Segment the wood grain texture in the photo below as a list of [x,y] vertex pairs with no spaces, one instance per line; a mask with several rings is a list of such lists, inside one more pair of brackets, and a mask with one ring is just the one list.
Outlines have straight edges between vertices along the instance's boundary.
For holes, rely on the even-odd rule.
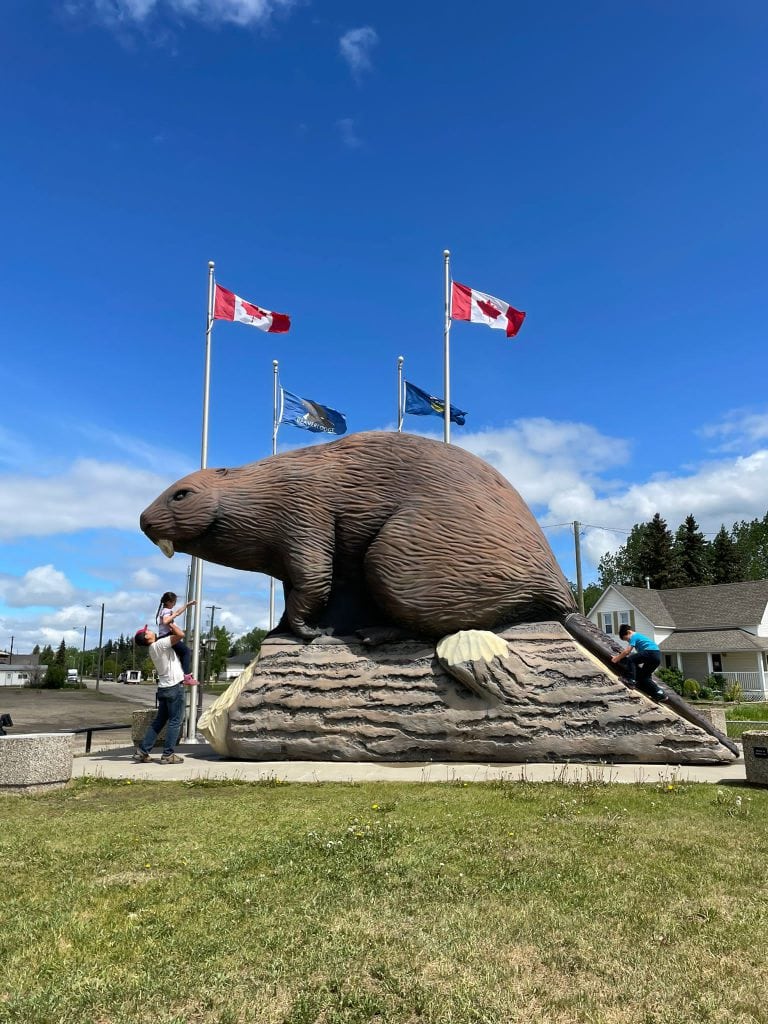
[[538,761],[688,764],[731,763],[734,755],[716,738],[642,696],[631,692],[579,646],[557,621],[516,626],[501,633],[509,642],[509,655],[488,668],[496,691],[484,698],[469,691],[439,667],[433,645],[414,640],[389,644],[370,650],[353,641],[299,644],[290,636],[268,638],[259,659],[248,670],[250,677],[229,716],[227,742],[229,755],[254,760],[291,759],[377,761],[447,761],[508,763]]

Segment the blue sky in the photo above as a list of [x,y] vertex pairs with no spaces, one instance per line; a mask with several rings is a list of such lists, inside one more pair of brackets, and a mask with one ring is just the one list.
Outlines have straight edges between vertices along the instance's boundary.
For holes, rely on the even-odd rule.
[[[0,410],[0,647],[78,641],[84,624],[95,641],[102,601],[107,636],[130,632],[152,615],[162,589],[183,590],[186,559],[167,561],[138,531],[138,513],[165,486],[199,464],[207,261],[216,260],[218,282],[253,302],[293,316],[291,333],[272,337],[243,325],[216,323],[213,340],[209,465],[238,465],[270,454],[273,358],[287,389],[345,412],[351,430],[393,429],[396,410],[396,359],[403,354],[407,379],[433,393],[442,394],[442,250],[452,250],[452,277],[528,311],[518,339],[462,322],[452,329],[452,401],[470,414],[451,437],[495,464],[530,502],[568,576],[574,578],[572,536],[557,524],[582,521],[586,580],[602,552],[620,544],[633,524],[660,512],[673,528],[691,511],[707,532],[768,510],[768,408],[762,371],[766,321],[766,7],[762,1],[612,0],[403,4],[292,0],[9,0],[0,44],[2,221],[3,401]],[[265,578],[213,567],[206,572],[205,603],[235,634],[267,621]],[[280,431],[280,449],[305,445],[311,436],[287,425]],[[406,428],[442,436],[438,418],[408,418]]]

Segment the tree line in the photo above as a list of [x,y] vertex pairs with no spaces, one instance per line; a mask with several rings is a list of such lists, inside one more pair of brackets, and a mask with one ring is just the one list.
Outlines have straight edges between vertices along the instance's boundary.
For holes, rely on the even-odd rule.
[[[32,654],[38,654],[40,665],[46,669],[44,678],[45,686],[61,687],[65,682],[67,668],[76,668],[84,677],[93,678],[97,674],[99,655],[98,646],[85,650],[68,644],[63,638],[55,652],[50,644],[43,647],[35,646]],[[201,648],[200,678],[216,679],[225,666],[227,658],[238,654],[257,653],[267,630],[255,628],[237,639],[224,627],[215,626],[210,636],[212,643]],[[155,668],[144,648],[136,649],[132,637],[126,637],[121,634],[117,640],[108,639],[103,646],[103,658],[101,668],[101,678],[111,674],[115,680],[122,671],[135,668],[141,670],[146,678],[151,678]]]
[[664,589],[740,582],[768,578],[768,513],[761,519],[735,522],[729,530],[723,525],[711,541],[701,531],[693,515],[688,515],[673,535],[664,519],[657,513],[650,521],[634,525],[624,545],[616,553],[603,555],[598,565],[599,592],[611,584]]

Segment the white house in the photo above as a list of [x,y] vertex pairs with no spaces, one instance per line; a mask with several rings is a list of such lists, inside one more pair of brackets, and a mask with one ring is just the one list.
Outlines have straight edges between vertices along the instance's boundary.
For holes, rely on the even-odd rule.
[[730,584],[660,590],[613,585],[606,589],[588,614],[588,618],[609,634],[618,635],[620,625],[624,623],[652,638],[660,647],[664,667],[678,667],[685,677],[704,681],[711,673],[719,673],[741,685],[746,700],[768,700],[768,579]]

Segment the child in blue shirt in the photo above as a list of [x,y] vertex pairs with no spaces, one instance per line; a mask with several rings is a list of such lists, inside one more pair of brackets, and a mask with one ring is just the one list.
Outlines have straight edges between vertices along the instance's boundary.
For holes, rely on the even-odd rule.
[[653,672],[659,667],[661,660],[659,648],[650,638],[634,630],[628,624],[620,625],[619,638],[628,643],[626,648],[611,659],[614,665],[626,658],[626,664],[632,683],[645,691],[654,699],[661,702],[667,700],[667,694],[652,678]]

